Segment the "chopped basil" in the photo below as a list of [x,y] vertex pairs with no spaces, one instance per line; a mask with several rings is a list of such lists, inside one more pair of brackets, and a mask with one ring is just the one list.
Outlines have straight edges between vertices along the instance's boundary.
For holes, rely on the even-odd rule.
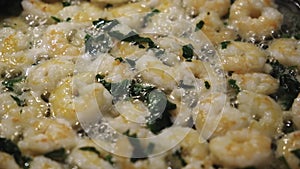
[[129,80],[123,80],[122,82],[116,83],[111,83],[111,87],[110,91],[115,101],[127,99],[130,97],[130,91],[132,84],[133,83]]
[[153,9],[151,12],[146,15],[143,19],[143,26],[146,27],[148,22],[150,21],[150,18],[156,14],[160,13],[161,12],[157,9]]
[[200,20],[196,25],[195,31],[201,30],[204,25],[205,24],[203,20]]
[[237,95],[240,91],[240,89],[239,86],[236,84],[236,80],[232,79],[229,79],[228,82],[229,87],[233,89]]
[[9,91],[14,91],[14,86],[15,84],[23,81],[23,79],[24,81],[26,77],[24,76],[18,76],[20,77],[16,77],[12,79],[4,80],[2,83],[2,85],[6,87]]
[[232,43],[229,41],[225,41],[221,42],[221,49],[226,49],[228,45],[228,44]]
[[78,149],[84,151],[89,151],[94,153],[98,155],[100,158],[100,153],[95,147],[87,146],[86,147],[82,147]]
[[209,82],[207,81],[205,81],[205,87],[206,89],[210,89],[211,86]]
[[294,149],[296,150],[292,150],[291,153],[294,154],[300,161],[300,149]]
[[22,154],[19,148],[15,143],[8,139],[0,137],[0,151],[3,152],[7,153],[13,156],[17,164],[24,169],[29,169],[30,165],[30,161],[32,161],[32,159],[28,157],[22,155]]
[[149,155],[153,150],[155,145],[153,143],[149,143],[146,149],[143,147],[140,141],[137,137],[136,133],[132,134],[131,135],[129,130],[128,130],[122,134],[128,136],[129,141],[133,148],[132,157],[131,156],[130,161],[134,163],[140,160],[144,160],[148,158],[147,155]]
[[67,22],[71,21],[71,18],[69,17],[66,19],[66,23]]
[[109,3],[105,5],[105,8],[109,8],[113,7],[113,5]]
[[187,165],[187,162],[183,159],[182,154],[182,148],[178,149],[180,150],[177,150],[173,153],[172,154],[167,156],[167,161],[169,161],[170,168],[174,168],[177,169],[182,168]]
[[91,37],[91,35],[87,34],[86,34],[84,38],[85,42],[87,42]]
[[115,61],[123,62],[125,60],[121,57],[117,57],[116,59],[115,57]]
[[104,158],[104,160],[108,162],[112,165],[114,164],[113,159],[112,161],[113,156],[109,154],[110,155],[106,155]]
[[283,109],[285,110],[289,110],[293,104],[294,100],[298,95],[300,91],[300,83],[297,79],[297,70],[293,67],[286,67],[281,64],[276,60],[268,60],[267,63],[271,65],[272,69],[273,70],[269,74],[275,78],[279,79],[279,86],[278,90],[274,93],[270,95],[272,98],[279,102]]
[[168,101],[166,96],[162,91],[158,90],[154,90],[148,95],[147,106],[148,108],[151,113],[147,118],[147,126],[150,130],[152,133],[157,134],[162,130],[168,127],[172,126],[173,123],[171,119],[172,118],[170,112],[169,114],[169,110],[173,110],[176,109],[176,104],[174,104]]
[[127,58],[125,59],[126,61],[130,66],[130,67],[134,69],[136,65],[136,62],[133,60]]
[[17,97],[18,96],[10,95],[17,104],[19,107],[23,107],[27,105],[26,104],[25,100],[23,100]]
[[63,148],[59,148],[61,149],[57,149],[52,151],[45,154],[43,155],[46,157],[51,159],[52,160],[63,163],[67,157],[67,153],[65,149]]
[[62,3],[63,7],[66,7],[71,5],[71,3],[67,1],[63,1]]
[[187,61],[191,61],[193,57],[194,53],[193,49],[194,49],[192,45],[190,44],[186,45],[185,44],[182,48],[183,54],[182,55],[186,60]]
[[51,16],[51,20],[52,19],[56,22],[58,23],[62,21],[60,18],[53,16]]
[[113,27],[119,24],[119,21],[115,20],[108,20],[100,18],[99,19],[92,22],[93,25],[97,28],[101,28],[106,31],[110,31]]
[[111,89],[111,83],[106,81],[105,79],[104,81],[104,77],[105,76],[98,74],[95,76],[96,82],[101,83],[109,92]]
[[196,86],[184,84],[182,79],[181,81],[180,79],[178,87],[180,88],[187,89],[194,89],[195,87]]

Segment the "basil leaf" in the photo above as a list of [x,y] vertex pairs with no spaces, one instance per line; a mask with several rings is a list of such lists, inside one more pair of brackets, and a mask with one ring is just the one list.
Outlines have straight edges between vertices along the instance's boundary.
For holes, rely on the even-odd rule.
[[56,22],[58,23],[62,21],[60,18],[53,16],[51,16],[51,20],[52,19]]
[[30,161],[32,161],[32,159],[28,157],[24,156],[22,156],[22,154],[19,148],[15,143],[8,139],[0,137],[0,151],[7,153],[13,156],[17,164],[24,169],[28,169],[30,165]]
[[186,60],[187,61],[191,61],[193,57],[194,53],[193,48],[194,47],[190,44],[186,45],[185,44],[182,48],[183,54],[182,55]]
[[291,107],[293,103],[295,98],[297,98],[297,97],[300,92],[300,83],[297,79],[297,72],[294,67],[286,67],[278,62],[277,60],[268,60],[267,62],[272,68],[272,72],[271,70],[270,75],[279,80],[279,86],[278,90],[274,93],[270,95],[274,100],[278,101],[284,110],[289,110]]
[[129,80],[123,80],[122,82],[116,83],[112,83],[111,86],[111,93],[115,100],[121,100],[128,99],[130,96],[131,81]]
[[231,87],[235,92],[237,95],[240,91],[240,88],[239,87],[236,83],[236,80],[232,79],[229,79],[228,82],[229,87]]
[[229,41],[223,41],[225,42],[221,42],[221,49],[226,49],[228,45],[228,44],[232,43]]
[[207,81],[205,81],[205,87],[206,89],[210,89],[211,86],[209,82]]
[[67,153],[65,149],[63,148],[59,148],[61,149],[57,149],[53,151],[49,152],[45,154],[44,155],[44,156],[53,160],[59,162],[63,163],[67,157]]
[[203,20],[200,20],[196,25],[195,31],[201,30],[204,25],[205,24]]
[[12,79],[4,80],[2,83],[2,85],[8,89],[10,91],[14,91],[14,85],[17,83],[21,82],[26,79],[26,76],[18,76],[20,77],[16,77]]
[[22,100],[16,96],[12,95],[10,95],[17,104],[19,107],[23,107],[27,105],[26,104],[25,100]]
[[167,111],[171,110],[176,109],[176,105],[168,101],[166,96],[162,91],[158,90],[154,90],[149,94],[147,102],[147,106],[150,112],[151,112],[150,116],[147,117],[147,126],[150,130],[152,133],[157,134],[162,130],[167,127],[172,126],[173,123],[171,119],[171,114]]
[[92,22],[93,25],[97,28],[101,28],[106,31],[109,31],[110,30],[115,26],[119,24],[119,21],[115,20],[108,20],[100,18],[99,19]]
[[86,147],[82,147],[78,149],[84,151],[89,151],[94,153],[98,155],[100,158],[100,153],[95,147],[87,146]]
[[115,163],[112,161],[113,156],[109,154],[110,155],[106,155],[104,158],[104,160],[108,162],[112,165]]
[[67,1],[62,1],[63,8],[64,7],[66,7],[71,5],[71,3]]

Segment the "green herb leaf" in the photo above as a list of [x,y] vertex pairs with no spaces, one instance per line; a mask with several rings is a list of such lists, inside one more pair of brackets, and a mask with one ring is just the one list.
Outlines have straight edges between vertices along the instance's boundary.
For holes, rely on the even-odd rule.
[[111,89],[110,91],[115,101],[116,100],[121,100],[128,99],[130,96],[131,81],[129,80],[123,80],[122,82],[116,83],[111,83]]
[[273,70],[269,74],[275,78],[279,79],[279,86],[278,90],[274,93],[270,95],[274,100],[278,101],[284,110],[289,110],[291,107],[293,103],[295,98],[297,97],[300,92],[300,83],[297,78],[297,72],[295,68],[293,67],[286,67],[281,64],[276,60],[268,60],[267,63],[271,65],[272,69]]
[[2,83],[2,85],[6,87],[9,91],[14,91],[14,86],[15,84],[23,81],[23,79],[24,81],[26,77],[24,76],[20,76],[12,79],[4,80]]
[[115,57],[115,61],[123,62],[125,60],[121,57],[117,57],[116,59]]
[[62,21],[61,19],[54,16],[51,16],[51,17],[54,21],[58,23]]
[[291,153],[294,154],[300,161],[300,149],[294,149],[296,150],[292,150]]
[[89,151],[94,153],[98,155],[100,158],[100,153],[95,147],[87,146],[86,147],[82,147],[78,149],[84,151]]
[[229,41],[223,41],[225,42],[221,42],[221,49],[226,49],[228,45],[228,44],[232,43]]
[[12,95],[9,95],[12,97],[19,107],[23,107],[27,105],[26,104],[25,100],[22,100],[16,96]]
[[150,21],[150,18],[156,14],[160,13],[161,12],[157,9],[153,9],[151,12],[146,15],[143,19],[143,23],[144,27],[146,27],[148,22]]
[[92,22],[93,25],[97,28],[101,28],[106,31],[110,31],[113,27],[119,24],[119,21],[115,20],[108,20],[100,18],[99,19]]
[[207,81],[205,81],[205,87],[206,89],[210,89],[211,86],[209,82]]
[[49,152],[45,154],[44,155],[44,156],[53,160],[59,162],[63,163],[67,157],[67,153],[65,149],[63,148],[62,148]]
[[66,23],[67,22],[71,21],[71,18],[69,17],[66,19]]
[[194,53],[193,49],[194,49],[192,45],[190,44],[186,45],[185,44],[182,48],[183,54],[182,56],[187,60],[185,61],[191,61],[193,57]]
[[17,164],[24,169],[28,169],[30,166],[29,162],[33,160],[32,159],[28,157],[24,156],[22,156],[22,154],[19,148],[15,143],[8,139],[0,137],[0,151],[3,152],[7,153],[13,156]]
[[201,30],[204,25],[205,24],[203,20],[200,20],[196,25],[195,31]]
[[111,83],[106,81],[105,79],[104,81],[104,77],[105,76],[98,74],[95,76],[96,82],[101,83],[109,92],[111,89]]
[[62,3],[63,7],[66,7],[71,5],[71,3],[67,1],[63,1]]
[[182,148],[178,149],[180,150],[177,150],[173,153],[167,156],[167,160],[169,161],[169,164],[171,168],[185,168],[183,167],[187,165],[187,162],[183,159],[182,154]]
[[167,127],[172,126],[173,123],[171,119],[171,114],[167,111],[171,110],[176,109],[176,105],[168,101],[166,96],[162,91],[158,90],[154,90],[149,94],[147,102],[147,106],[150,112],[151,112],[150,116],[147,117],[147,126],[150,130],[152,133],[157,134],[162,130]]
[[112,165],[115,163],[112,161],[113,156],[109,154],[110,155],[106,155],[104,158],[104,160],[108,162]]
[[239,87],[236,83],[236,80],[232,79],[230,79],[228,80],[229,88],[230,86],[233,90],[234,88],[234,90],[237,95],[240,91],[240,88]]
[[180,88],[187,89],[194,89],[195,87],[196,86],[184,84],[182,79],[181,81],[180,79],[178,87]]

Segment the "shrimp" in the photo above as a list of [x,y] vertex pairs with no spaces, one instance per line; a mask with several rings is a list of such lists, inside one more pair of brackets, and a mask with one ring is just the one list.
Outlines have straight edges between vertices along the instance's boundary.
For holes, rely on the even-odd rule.
[[64,78],[68,76],[73,74],[74,64],[71,62],[66,60],[60,59],[51,59],[39,64],[35,67],[31,68],[34,69],[30,71],[28,75],[27,80],[29,86],[32,90],[37,91],[45,91],[51,92],[55,89],[57,84]]
[[296,128],[300,128],[300,92],[297,98],[296,97],[292,106],[292,117],[294,124],[298,127]]
[[273,32],[277,30],[281,27],[283,16],[275,7],[271,0],[237,0],[231,5],[230,11],[229,22],[235,27],[242,38],[249,40],[252,38],[258,39],[260,40],[267,36],[270,36]]
[[63,167],[58,163],[50,159],[43,156],[38,156],[34,158],[30,163],[30,169],[63,169]]
[[282,64],[286,66],[297,66],[298,70],[300,70],[300,41],[295,39],[287,39],[283,38],[281,39],[276,39],[272,41],[267,50],[270,56],[275,58],[276,59]]
[[30,125],[26,128],[23,134],[24,139],[17,143],[22,152],[33,155],[38,154],[44,154],[63,147],[67,149],[74,147],[76,143],[76,135],[68,123],[61,119],[38,119],[32,121]]
[[261,73],[253,73],[239,74],[233,73],[231,77],[232,79],[236,80],[237,84],[242,90],[246,90],[262,94],[269,95],[276,92],[279,86],[279,82],[271,76],[267,74]]
[[66,120],[71,124],[73,125],[78,121],[76,116],[76,112],[74,108],[74,97],[72,89],[72,78],[70,77],[65,78],[67,79],[62,80],[58,86],[54,89],[49,98],[49,102],[51,105],[52,110],[54,117],[58,118],[62,118]]
[[299,167],[299,157],[292,153],[293,151],[298,150],[300,149],[300,131],[297,131],[290,133],[279,140],[277,141],[277,145],[276,156],[279,157],[284,156],[288,164],[291,169],[298,169]]
[[218,17],[222,17],[228,13],[229,12],[228,10],[230,7],[230,0],[186,0],[181,2],[184,4],[182,6],[187,9],[186,10],[190,16],[194,16],[200,13],[205,13],[209,11],[210,12],[214,12],[218,14]]
[[265,53],[256,46],[255,45],[250,43],[240,42],[230,41],[230,42],[225,49],[220,47],[218,50],[223,67],[225,71],[233,71],[237,73],[262,72],[266,61],[266,57]]
[[214,162],[221,165],[226,167],[241,168],[252,166],[259,166],[269,160],[270,160],[272,151],[271,148],[271,139],[265,135],[255,130],[247,129],[241,129],[243,130],[231,131],[227,132],[224,136],[215,137],[210,141],[209,145],[209,149],[211,153]]
[[[227,102],[227,105],[224,99],[226,97],[222,94],[220,95],[215,95],[208,97],[203,100],[200,101],[200,105],[198,114],[197,115],[195,124],[197,131],[198,131],[206,137],[205,134],[209,133],[213,134],[209,137],[214,137],[218,136],[223,135],[227,132],[233,130],[241,129],[247,127],[248,125],[249,116],[245,113],[240,112],[238,109],[231,107]],[[218,109],[215,108],[218,107]]]
[[57,23],[59,24],[49,26],[45,32],[45,35],[43,36],[42,45],[47,51],[50,57],[65,56],[79,56],[79,55],[84,53],[84,38],[85,34],[82,28],[86,25],[71,23]]
[[1,161],[0,165],[0,169],[20,169],[20,168],[17,164],[12,156],[6,153],[2,152],[0,152],[0,161]]
[[235,31],[226,27],[225,27],[223,22],[220,18],[216,12],[207,12],[205,13],[201,13],[200,15],[195,18],[194,23],[195,25],[201,21],[205,22],[204,23],[203,28],[202,26],[201,30],[212,42],[212,43],[216,45],[224,41],[232,41],[237,38],[237,35]]
[[[84,140],[79,140],[78,145],[74,148],[72,150],[70,154],[67,159],[68,163],[76,166],[83,169],[104,169],[102,168],[108,169],[112,169],[114,168],[108,161],[104,160],[105,155],[106,153],[100,149],[99,148],[95,143],[90,140]],[[95,148],[96,151],[91,151],[84,150],[80,149],[85,147],[91,147]],[[99,152],[99,154],[96,153]]]
[[248,113],[251,117],[252,115],[253,120],[250,121],[250,128],[259,130],[263,133],[269,136],[272,136],[279,133],[282,123],[282,112],[280,107],[273,99],[268,96],[251,92],[246,90],[241,92],[240,92],[237,97],[238,104],[238,108],[241,112]]

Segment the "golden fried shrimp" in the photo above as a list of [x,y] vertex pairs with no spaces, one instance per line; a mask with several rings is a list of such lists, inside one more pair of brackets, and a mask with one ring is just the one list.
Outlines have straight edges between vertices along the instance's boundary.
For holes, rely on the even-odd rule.
[[217,48],[220,55],[221,62],[225,71],[233,71],[237,73],[263,72],[262,71],[266,61],[266,56],[264,52],[256,46],[255,45],[250,43],[240,42],[230,41],[230,42],[227,46],[227,47],[222,49],[221,47]]
[[205,22],[204,23],[203,27],[201,29],[202,32],[207,36],[209,40],[216,45],[224,41],[229,41],[233,40],[237,38],[237,36],[236,32],[232,29],[225,27],[223,22],[220,18],[216,12],[208,12],[204,13],[201,13],[199,16],[195,18],[194,23],[195,25],[201,21]]
[[276,39],[272,41],[267,50],[270,56],[275,58],[276,59],[282,64],[286,66],[297,66],[298,70],[300,70],[300,41],[295,39],[287,39],[283,38],[281,39]]
[[300,128],[300,93],[296,99],[295,99],[293,104],[292,107],[292,118],[295,125],[299,128]]
[[293,152],[293,151],[298,150],[300,149],[300,131],[297,131],[290,133],[279,140],[277,142],[277,148],[276,153],[277,157],[279,157],[283,156],[286,160],[288,164],[291,169],[299,169],[299,157],[296,156]]
[[272,151],[271,150],[271,140],[270,138],[255,130],[247,129],[244,129],[236,131],[231,131],[227,133],[223,136],[217,137],[212,139],[209,144],[209,149],[211,152],[214,162],[223,166],[227,167],[238,168],[242,168],[252,166],[259,166],[266,162],[270,159]]
[[26,128],[23,134],[24,139],[17,143],[22,152],[33,155],[39,154],[43,154],[63,147],[67,149],[74,147],[76,143],[76,135],[75,133],[67,122],[61,119],[38,119],[32,121],[30,125]]
[[230,7],[230,0],[184,0],[183,2],[182,0],[183,6],[184,8],[185,6],[188,15],[193,16],[199,14],[197,13],[202,13],[213,12],[217,13],[219,17],[221,17],[227,14]]
[[15,161],[13,157],[13,156],[10,155],[6,153],[2,152],[0,152],[0,161],[1,161],[0,165],[0,169],[20,169],[20,168]]
[[62,169],[63,167],[58,163],[50,159],[43,156],[38,156],[34,158],[33,161],[30,162],[30,169]]
[[275,31],[279,29],[282,23],[283,16],[278,10],[274,8],[274,4],[269,0],[236,0],[232,5],[230,9],[230,14],[229,18],[230,24],[234,26],[237,30],[241,37],[248,40],[251,38],[259,39],[263,39],[264,37],[269,36]]
[[244,90],[244,91],[240,92],[237,97],[238,105],[238,109],[242,112],[247,113],[254,119],[250,121],[250,126],[248,126],[252,129],[256,129],[269,136],[274,136],[272,135],[278,134],[279,129],[281,128],[282,122],[282,113],[281,108],[273,99],[268,96]]
[[279,84],[278,80],[267,74],[261,73],[253,73],[239,74],[233,73],[231,77],[232,79],[236,80],[237,84],[242,90],[246,90],[262,94],[268,95],[276,92],[278,88]]

